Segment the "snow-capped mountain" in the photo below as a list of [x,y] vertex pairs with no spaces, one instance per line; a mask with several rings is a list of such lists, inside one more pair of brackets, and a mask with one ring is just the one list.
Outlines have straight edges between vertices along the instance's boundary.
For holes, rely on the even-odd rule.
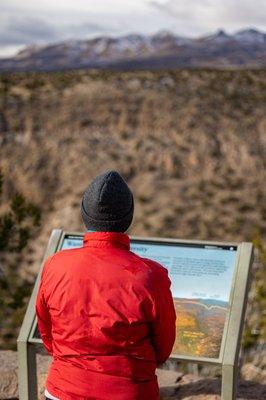
[[245,29],[247,30],[242,30],[238,32],[234,35],[234,39],[240,42],[245,43],[250,43],[265,44],[266,42],[266,34],[257,30],[253,29]]
[[0,60],[0,70],[10,71],[29,70],[53,70],[73,68],[120,68],[124,69],[145,68],[166,68],[216,66],[247,66],[264,67],[266,63],[266,33],[253,29],[245,29],[230,35],[223,30],[210,35],[194,39],[179,36],[167,31],[163,31],[151,36],[136,34],[131,34],[121,37],[100,37],[87,40],[74,40],[43,46],[30,46],[19,52],[15,57]]
[[211,35],[201,38],[200,40],[207,43],[208,42],[217,43],[215,44],[225,43],[234,40],[234,37],[228,34],[223,30],[218,30],[217,32]]

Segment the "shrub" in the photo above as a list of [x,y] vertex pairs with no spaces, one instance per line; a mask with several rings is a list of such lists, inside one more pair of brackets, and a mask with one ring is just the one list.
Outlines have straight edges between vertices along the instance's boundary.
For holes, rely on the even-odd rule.
[[[16,346],[16,340],[25,310],[28,298],[32,288],[32,284],[27,278],[22,278],[19,269],[22,251],[25,251],[29,241],[40,225],[41,215],[39,208],[31,202],[27,201],[21,193],[16,192],[12,196],[9,201],[8,209],[0,213],[0,348],[9,349],[14,349]],[[0,202],[2,197],[4,181],[3,175],[0,170]]]

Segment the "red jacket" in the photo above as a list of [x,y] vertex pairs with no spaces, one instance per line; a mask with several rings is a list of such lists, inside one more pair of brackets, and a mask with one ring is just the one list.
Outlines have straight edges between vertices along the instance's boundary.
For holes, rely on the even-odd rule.
[[48,391],[61,400],[156,400],[160,398],[155,370],[157,365],[164,362],[169,356],[175,339],[175,313],[167,270],[155,262],[138,256],[129,250],[129,238],[126,234],[109,232],[93,232],[85,234],[83,248],[65,250],[58,252],[48,259],[44,266],[36,306],[39,330],[45,347],[53,357],[46,384]]

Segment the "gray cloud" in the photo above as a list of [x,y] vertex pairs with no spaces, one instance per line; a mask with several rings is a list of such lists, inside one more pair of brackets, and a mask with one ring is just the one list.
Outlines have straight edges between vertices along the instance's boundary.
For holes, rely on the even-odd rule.
[[37,10],[27,10],[27,11],[6,6],[0,6],[0,55],[10,54],[10,50],[14,52],[22,46],[34,44],[41,44],[53,43],[70,39],[84,39],[96,35],[101,35],[107,33],[117,33],[115,24],[98,23],[99,17],[80,12],[60,11],[52,13],[49,9],[42,13]]
[[248,0],[244,0],[240,1],[234,0],[230,1],[228,0],[223,3],[224,6],[221,12],[220,18],[224,20],[228,23],[240,24],[243,26],[251,25],[255,26],[259,26],[263,29],[266,29],[266,5],[265,0],[256,0],[252,1]]
[[[67,39],[68,38],[77,37],[81,38],[87,35],[96,34],[101,34],[106,32],[106,28],[95,23],[83,23],[77,24],[69,22],[69,23],[56,24],[54,20],[49,22],[43,19],[25,16],[17,17],[12,16],[12,18],[8,18],[4,26],[0,24],[0,45],[15,45],[35,43],[44,43]],[[108,29],[108,31],[114,31],[114,29]]]
[[86,23],[76,24],[70,24],[68,27],[67,35],[69,36],[78,37],[80,38],[85,37],[89,35],[99,35],[107,33],[115,33],[119,30],[113,27],[107,27],[94,23],[84,22]]
[[24,16],[12,16],[12,18],[8,18],[4,26],[2,24],[0,27],[0,45],[15,45],[30,44],[33,42],[45,42],[50,41],[55,39],[57,33],[53,26],[40,18],[36,18]]
[[168,0],[164,2],[154,0],[149,2],[150,7],[173,19],[175,19],[182,28],[186,26],[193,33],[197,33],[197,31],[205,32],[222,27],[223,28],[231,30],[249,27],[257,27],[261,29],[266,29],[266,6],[265,0],[255,0],[251,2],[250,0],[200,0],[187,0],[183,2],[176,0]]

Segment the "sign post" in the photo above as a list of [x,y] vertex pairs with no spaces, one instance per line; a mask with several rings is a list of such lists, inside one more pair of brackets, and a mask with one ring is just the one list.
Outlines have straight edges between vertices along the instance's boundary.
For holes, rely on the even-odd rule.
[[[227,243],[154,238],[131,237],[131,250],[142,257],[153,259],[166,267],[172,283],[171,288],[177,315],[176,330],[176,340],[171,356],[173,360],[197,363],[206,363],[214,365],[220,365],[222,369],[222,400],[234,400],[236,396],[236,388],[239,351],[249,284],[250,272],[253,256],[253,247],[251,243]],[[19,400],[36,400],[37,396],[36,361],[36,349],[43,344],[38,332],[35,311],[35,304],[41,272],[40,269],[24,319],[18,339],[19,379]],[[70,233],[59,230],[53,230],[48,244],[44,259],[58,250],[82,246],[83,237],[82,233]]]

